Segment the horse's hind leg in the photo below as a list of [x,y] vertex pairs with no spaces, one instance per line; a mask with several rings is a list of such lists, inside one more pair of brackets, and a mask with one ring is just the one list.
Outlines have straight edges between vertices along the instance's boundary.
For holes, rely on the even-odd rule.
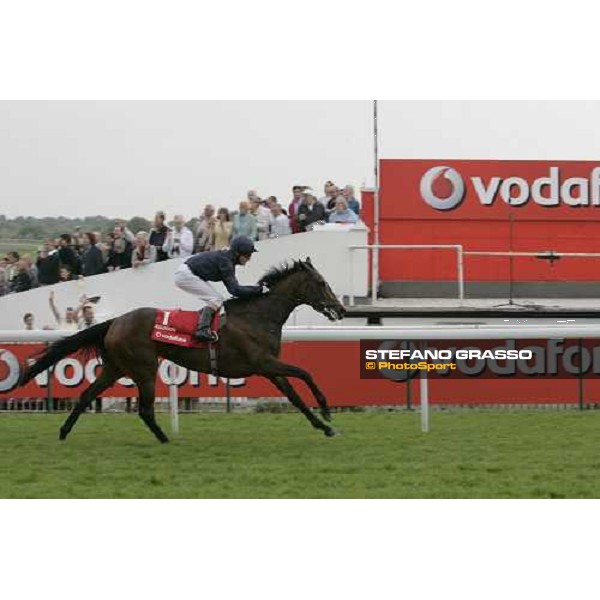
[[95,382],[85,389],[80,398],[80,399],[71,412],[60,430],[59,439],[65,440],[80,416],[98,395],[111,386],[122,374],[116,366],[110,362],[106,362],[103,366],[102,372]]
[[156,422],[154,409],[155,395],[155,373],[150,377],[145,377],[141,380],[134,379],[139,389],[139,416],[147,426],[154,434],[161,443],[165,443],[169,441],[167,436]]
[[287,379],[282,376],[265,376],[282,392],[283,392],[294,406],[299,409],[314,427],[323,431],[326,436],[330,437],[335,435],[338,433],[331,427],[322,422],[310,409],[304,402]]

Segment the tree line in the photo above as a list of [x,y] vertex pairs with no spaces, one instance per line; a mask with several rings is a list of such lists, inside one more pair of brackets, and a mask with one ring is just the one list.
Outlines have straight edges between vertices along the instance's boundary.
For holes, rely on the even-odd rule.
[[[130,219],[112,218],[99,215],[80,218],[71,218],[63,216],[55,217],[31,217],[19,216],[12,219],[0,214],[0,240],[17,239],[24,240],[41,241],[51,238],[56,238],[62,234],[75,232],[78,228],[81,232],[92,231],[98,231],[103,234],[111,232],[116,222],[125,223],[129,230],[135,233],[139,231],[150,231],[152,224],[147,218],[136,216]],[[195,218],[189,223],[193,226]]]

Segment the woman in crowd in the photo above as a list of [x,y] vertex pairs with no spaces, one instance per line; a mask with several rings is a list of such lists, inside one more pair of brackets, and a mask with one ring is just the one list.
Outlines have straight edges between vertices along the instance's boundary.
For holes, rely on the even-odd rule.
[[137,268],[144,265],[152,263],[156,261],[157,251],[156,247],[149,244],[149,238],[148,233],[144,231],[139,231],[136,236],[136,240],[134,249],[132,253],[132,267]]
[[187,258],[192,255],[194,244],[194,237],[192,232],[189,228],[185,226],[185,219],[183,215],[174,215],[173,227],[167,234],[166,241],[162,248],[163,251],[166,252],[169,259],[176,258]]
[[112,242],[108,254],[108,258],[106,262],[106,267],[109,272],[116,271],[122,269],[130,268],[132,264],[132,245],[125,237],[124,227],[120,226],[115,226],[112,235]]
[[220,250],[226,247],[228,247],[232,236],[233,224],[230,218],[228,209],[223,207],[218,210],[217,217],[217,223],[214,229],[214,250]]
[[348,223],[352,224],[357,222],[358,218],[355,212],[348,208],[348,204],[346,200],[343,196],[338,196],[335,202],[335,207],[329,218],[329,223]]

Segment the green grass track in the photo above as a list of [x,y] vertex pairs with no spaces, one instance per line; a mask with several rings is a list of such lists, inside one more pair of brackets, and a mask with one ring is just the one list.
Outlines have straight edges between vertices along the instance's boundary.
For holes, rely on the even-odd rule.
[[[345,413],[334,416],[334,423],[344,435],[329,439],[311,428],[304,418],[295,414],[218,414],[182,415],[180,433],[167,445],[160,445],[135,415],[84,415],[66,442],[57,441],[58,428],[67,415],[0,414],[0,498],[525,498],[600,497],[600,412],[486,411],[433,412],[431,433],[421,434],[418,413]],[[160,414],[159,420],[168,433],[168,416]]]

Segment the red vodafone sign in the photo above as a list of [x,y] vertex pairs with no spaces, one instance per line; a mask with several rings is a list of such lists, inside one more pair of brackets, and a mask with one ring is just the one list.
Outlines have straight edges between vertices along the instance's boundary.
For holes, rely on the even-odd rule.
[[600,161],[531,161],[443,160],[381,160],[381,209],[383,218],[422,219],[506,219],[510,213],[519,218],[537,220],[600,219]]

